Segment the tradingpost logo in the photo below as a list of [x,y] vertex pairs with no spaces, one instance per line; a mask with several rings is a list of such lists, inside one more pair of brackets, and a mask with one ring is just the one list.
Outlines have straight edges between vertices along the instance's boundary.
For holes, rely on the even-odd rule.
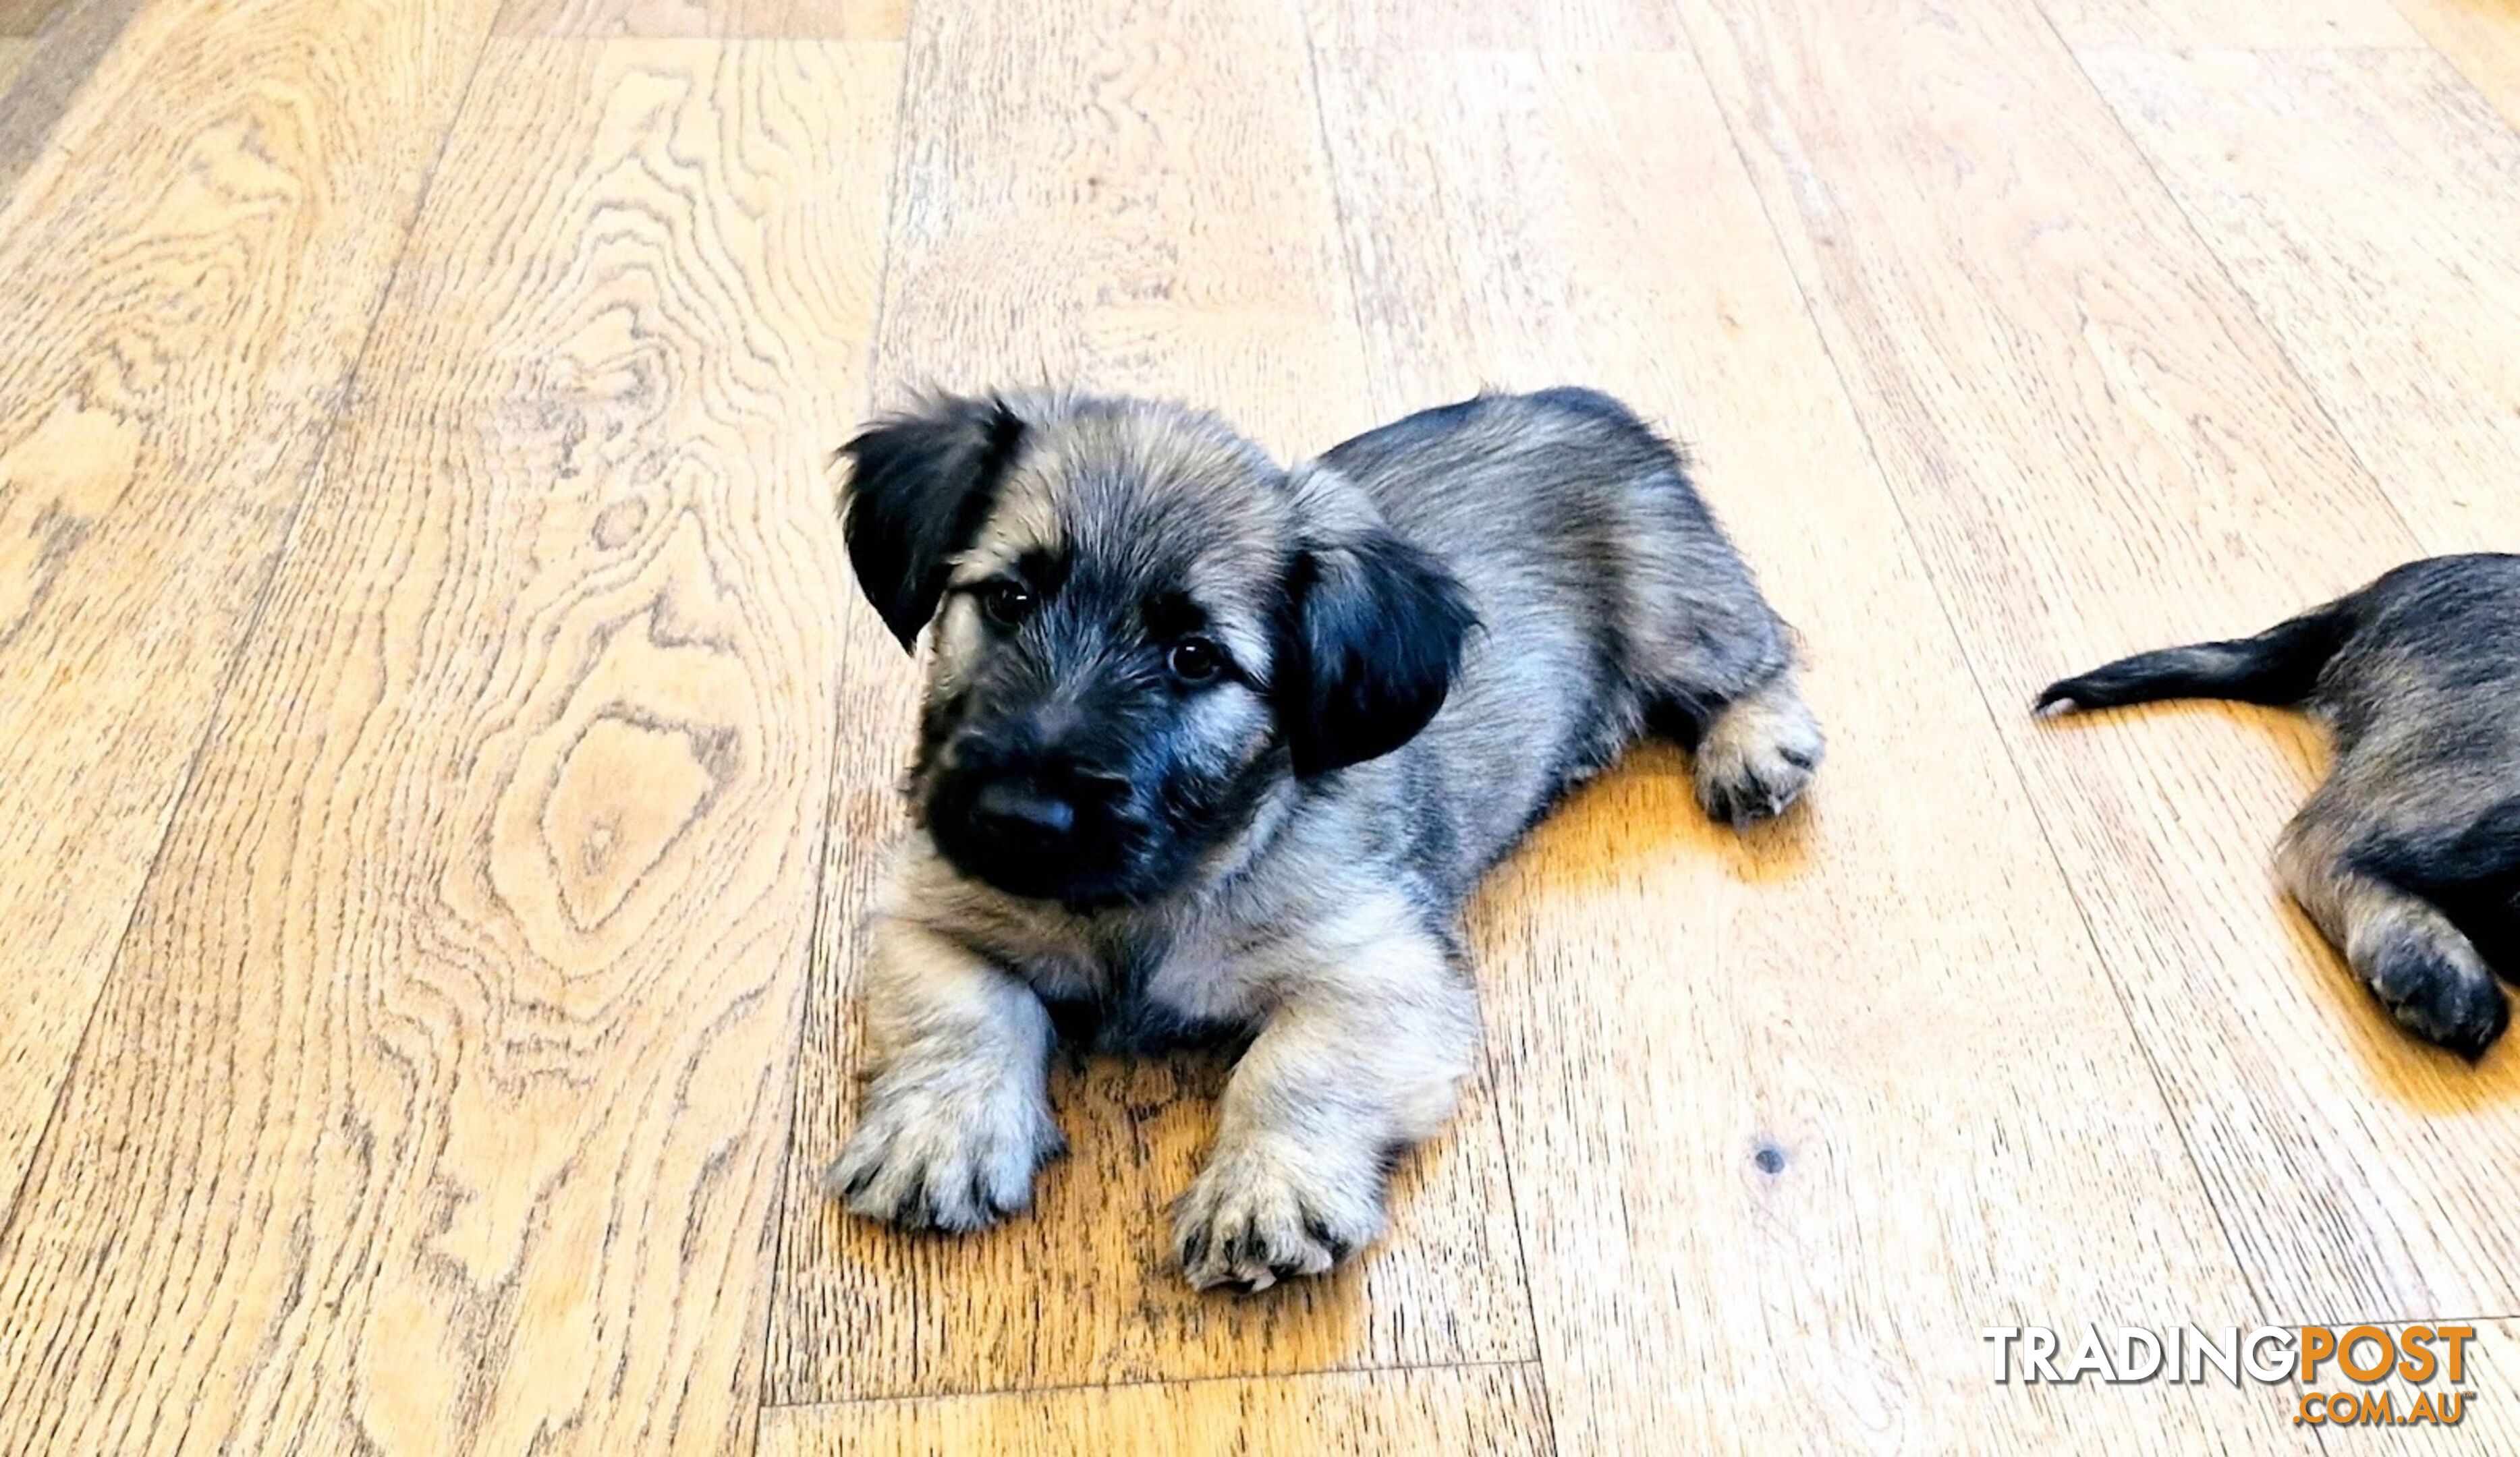
[[[1995,1384],[2081,1385],[2150,1383],[2195,1384],[2218,1379],[2237,1387],[2245,1380],[2271,1386],[2298,1382],[2303,1389],[2293,1414],[2296,1426],[2457,1426],[2467,1414],[2471,1392],[2466,1387],[2469,1349],[2477,1335],[2474,1325],[2416,1324],[2401,1326],[2208,1328],[2084,1327],[2079,1330],[2029,1326],[1990,1326],[1979,1333],[1992,1347]],[[2373,1390],[2393,1380],[2414,1390]]]

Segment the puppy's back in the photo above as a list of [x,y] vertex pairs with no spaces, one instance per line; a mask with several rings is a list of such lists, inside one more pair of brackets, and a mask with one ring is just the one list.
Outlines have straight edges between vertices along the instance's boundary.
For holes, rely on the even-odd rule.
[[[1322,459],[1364,490],[1399,533],[1435,555],[1462,582],[1481,622],[1444,710],[1404,753],[1429,763],[1385,766],[1445,818],[1458,873],[1469,879],[1502,854],[1565,787],[1600,768],[1635,736],[1657,699],[1657,685],[1678,681],[1752,684],[1783,669],[1785,633],[1689,480],[1684,456],[1614,398],[1589,389],[1562,388],[1522,395],[1487,395],[1413,415],[1334,447]],[[1705,666],[1684,660],[1710,655],[1728,660]]]

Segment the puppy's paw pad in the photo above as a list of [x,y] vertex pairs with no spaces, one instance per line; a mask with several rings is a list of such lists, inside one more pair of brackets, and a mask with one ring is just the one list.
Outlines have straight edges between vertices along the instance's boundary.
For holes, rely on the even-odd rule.
[[1344,1179],[1325,1173],[1296,1157],[1244,1153],[1221,1153],[1196,1178],[1176,1207],[1175,1246],[1182,1272],[1194,1288],[1231,1286],[1257,1293],[1282,1280],[1325,1274],[1378,1235],[1382,1227],[1381,1181],[1378,1170]]
[[1778,705],[1740,705],[1718,720],[1700,745],[1693,765],[1699,803],[1711,818],[1738,827],[1782,814],[1808,787],[1824,756],[1825,742],[1818,725],[1797,700]]
[[2464,957],[2424,942],[2408,941],[2390,946],[2374,962],[2367,977],[2372,990],[2400,1024],[2422,1038],[2470,1060],[2480,1058],[2505,1031],[2509,1020],[2509,1001],[2490,971]]
[[1064,1152],[1064,1142],[1042,1100],[1015,1089],[946,1092],[925,1089],[886,1094],[877,1084],[838,1159],[825,1171],[824,1187],[855,1214],[907,1228],[961,1232],[980,1229],[1029,1206],[1033,1181],[1039,1169]]

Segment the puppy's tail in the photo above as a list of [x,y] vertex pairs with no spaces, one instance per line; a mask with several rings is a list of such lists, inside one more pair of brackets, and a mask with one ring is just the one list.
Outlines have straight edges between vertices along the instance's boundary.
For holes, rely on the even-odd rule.
[[2057,714],[2185,697],[2210,697],[2279,706],[2295,704],[2310,695],[2322,670],[2350,636],[2354,626],[2353,597],[2295,618],[2252,638],[2196,644],[2142,653],[2050,684],[2039,694],[2035,707],[2042,714]]

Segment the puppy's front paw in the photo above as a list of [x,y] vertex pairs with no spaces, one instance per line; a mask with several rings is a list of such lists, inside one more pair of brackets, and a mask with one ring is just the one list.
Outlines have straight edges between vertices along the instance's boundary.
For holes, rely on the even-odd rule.
[[1175,1206],[1175,1248],[1184,1275],[1195,1289],[1233,1284],[1256,1293],[1282,1279],[1323,1274],[1381,1233],[1383,1176],[1378,1165],[1341,1174],[1329,1170],[1330,1161],[1304,1158],[1303,1151],[1279,1145],[1221,1148]]
[[1042,1099],[1020,1088],[940,1089],[922,1086],[887,1091],[879,1080],[868,1096],[857,1126],[825,1176],[825,1186],[853,1213],[910,1229],[977,1230],[1030,1205],[1032,1182],[1040,1168],[1065,1152],[1064,1141]]
[[1693,771],[1698,801],[1711,818],[1738,827],[1783,813],[1809,785],[1824,753],[1824,739],[1814,717],[1789,685],[1781,683],[1730,706],[1710,725],[1695,753]]

